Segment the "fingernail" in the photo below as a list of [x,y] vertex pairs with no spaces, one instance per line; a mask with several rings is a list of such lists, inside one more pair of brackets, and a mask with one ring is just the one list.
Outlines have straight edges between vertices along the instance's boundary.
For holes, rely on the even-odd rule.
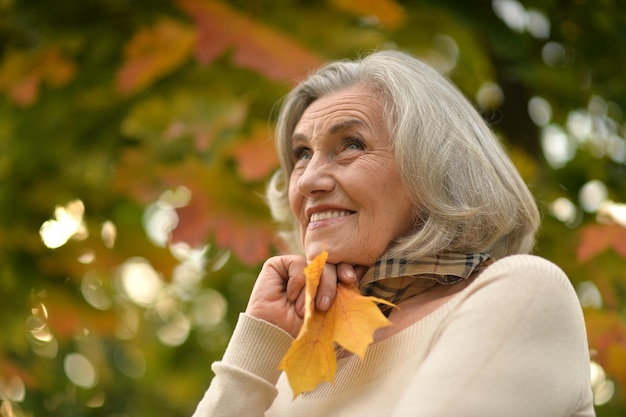
[[353,281],[357,278],[355,273],[354,270],[348,269],[345,274],[346,278]]
[[324,311],[328,309],[330,306],[331,301],[329,296],[323,296],[321,300],[320,301],[320,309]]

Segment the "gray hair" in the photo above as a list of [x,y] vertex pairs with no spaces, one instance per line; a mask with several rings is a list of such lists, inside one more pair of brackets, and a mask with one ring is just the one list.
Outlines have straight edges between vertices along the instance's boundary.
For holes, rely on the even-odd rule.
[[487,252],[496,257],[531,252],[539,222],[539,213],[532,195],[495,135],[474,107],[449,80],[416,58],[398,51],[379,51],[354,61],[336,61],[323,66],[292,90],[281,105],[276,128],[276,145],[282,167],[273,176],[267,188],[267,199],[274,218],[286,227],[283,236],[294,250],[301,251],[297,225],[289,206],[288,185],[293,167],[291,152],[292,133],[305,110],[313,101],[325,95],[355,85],[371,88],[380,95],[389,129],[401,179],[415,209],[415,228],[411,234],[403,237],[388,248],[390,253],[413,259],[444,252],[476,253]]

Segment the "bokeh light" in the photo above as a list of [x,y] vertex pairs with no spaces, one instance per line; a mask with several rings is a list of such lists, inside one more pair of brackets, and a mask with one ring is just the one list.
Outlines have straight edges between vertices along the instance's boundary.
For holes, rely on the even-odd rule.
[[156,329],[156,335],[160,342],[167,346],[173,347],[183,344],[188,338],[191,328],[190,320],[179,310],[176,310],[171,312],[161,325]]
[[615,384],[609,379],[608,379],[604,370],[598,363],[592,361],[590,365],[591,366],[590,371],[592,390],[594,398],[594,405],[599,406],[605,404],[612,399],[615,392]]
[[70,238],[79,239],[85,239],[88,235],[83,219],[85,208],[82,200],[73,200],[64,207],[58,206],[55,209],[55,218],[47,221],[43,223],[39,231],[41,239],[46,246],[53,249],[63,246]]
[[492,8],[495,14],[512,30],[519,33],[527,32],[536,39],[548,39],[550,35],[551,25],[547,16],[541,11],[534,9],[526,9],[522,3],[516,0],[492,0]]
[[145,208],[143,222],[147,235],[154,245],[165,247],[169,241],[172,232],[176,227],[178,223],[178,215],[174,207],[164,204],[154,203]]
[[582,208],[584,210],[591,213],[595,212],[599,209],[603,202],[605,202],[608,196],[608,190],[606,185],[601,180],[591,180],[584,184],[579,191],[579,201]]
[[144,353],[136,347],[128,345],[120,345],[115,348],[113,355],[114,363],[117,369],[123,374],[131,378],[140,378],[145,374],[147,367],[147,362]]
[[564,46],[557,42],[552,41],[546,43],[543,47],[541,53],[542,58],[545,64],[551,67],[562,67],[567,65],[569,57],[567,51]]
[[563,167],[573,158],[576,153],[577,148],[574,142],[559,126],[552,124],[544,127],[541,133],[541,144],[544,155],[547,161],[555,170]]
[[588,140],[592,132],[593,122],[589,113],[585,110],[575,110],[570,112],[569,112],[566,123],[566,127],[569,134],[576,138],[579,143],[583,143]]
[[429,49],[424,59],[432,66],[443,73],[449,73],[457,66],[459,55],[459,49],[456,41],[450,36],[446,34],[436,34],[432,40],[432,49]]
[[148,307],[155,303],[160,292],[163,287],[163,282],[160,276],[147,260],[139,257],[135,257],[127,260],[119,269],[118,274],[118,280],[123,293],[134,303],[141,306]]
[[84,388],[92,388],[98,383],[98,375],[95,368],[89,359],[82,354],[78,353],[70,353],[64,357],[64,371],[69,380],[75,385]]
[[535,96],[529,100],[528,105],[528,113],[531,119],[536,125],[541,126],[545,126],[551,121],[552,117],[552,108],[548,102],[548,101],[541,97]]
[[82,294],[85,300],[96,309],[103,310],[108,310],[113,304],[112,300],[107,291],[104,278],[99,277],[95,272],[91,271],[84,275],[80,286]]
[[102,224],[101,231],[101,238],[105,246],[110,249],[114,247],[117,236],[117,228],[113,222],[107,220]]
[[193,321],[198,326],[204,328],[212,328],[218,325],[225,317],[228,305],[226,300],[222,294],[212,289],[205,289],[195,297],[193,301],[192,312]]
[[508,27],[517,32],[523,32],[526,25],[526,11],[523,5],[518,0],[492,0],[492,7],[495,13]]
[[596,285],[591,281],[583,281],[576,286],[576,291],[582,307],[585,308],[594,308],[598,309],[601,308],[603,303],[602,296]]
[[[18,375],[14,375],[5,380],[1,375],[0,378],[0,399],[7,401],[18,402],[23,402],[26,392],[25,386],[23,381]],[[2,412],[2,416],[5,416],[4,412]]]
[[58,342],[51,329],[48,323],[48,315],[46,306],[42,303],[35,307],[31,311],[32,314],[27,317],[25,325],[29,343],[33,352],[39,356],[46,358],[54,358],[57,356],[59,348]]
[[599,223],[610,224],[617,224],[625,228],[626,228],[626,204],[615,203],[609,200],[607,200],[602,202],[598,208],[597,213],[597,219]]
[[576,206],[568,199],[564,197],[560,197],[553,201],[549,206],[550,212],[553,216],[562,222],[568,225],[572,225],[576,220],[578,216],[578,210]]
[[477,91],[475,96],[475,100],[477,104],[480,108],[484,110],[489,109],[493,109],[499,107],[503,102],[505,98],[502,90],[498,84],[491,82],[486,82],[481,85]]
[[538,39],[547,39],[550,37],[551,25],[549,20],[545,14],[539,11],[530,9],[526,13],[526,28],[528,32],[534,37]]
[[192,196],[191,191],[186,187],[180,186],[173,190],[167,190],[161,194],[157,201],[147,207],[144,212],[143,223],[147,234],[151,241],[157,246],[164,247],[169,243],[172,232],[178,224],[178,216],[176,209],[186,206],[189,202]]

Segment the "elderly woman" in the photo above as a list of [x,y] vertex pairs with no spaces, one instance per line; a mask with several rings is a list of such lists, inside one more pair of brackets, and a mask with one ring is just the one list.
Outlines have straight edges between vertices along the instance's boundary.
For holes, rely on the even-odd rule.
[[[221,362],[213,364],[214,377],[194,416],[391,416],[499,416],[549,417],[594,416],[589,374],[589,356],[581,307],[567,277],[556,265],[529,253],[540,218],[533,197],[497,140],[475,109],[449,81],[420,61],[402,52],[376,52],[358,61],[338,61],[321,68],[295,88],[284,101],[278,120],[276,143],[282,166],[267,190],[274,217],[289,226],[295,254],[276,256],[266,261]],[[324,383],[295,399],[285,376],[277,368],[303,323],[305,277],[302,269],[325,247],[329,255],[315,299],[316,308],[325,312],[334,301],[338,283],[358,286],[362,294],[374,294],[398,305],[386,312],[393,325],[378,330],[363,359],[339,350],[335,384]]]

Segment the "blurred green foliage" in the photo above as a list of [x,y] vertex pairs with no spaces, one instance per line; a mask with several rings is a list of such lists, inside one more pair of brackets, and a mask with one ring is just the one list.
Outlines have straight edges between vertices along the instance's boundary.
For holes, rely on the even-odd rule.
[[219,359],[263,260],[282,248],[261,196],[268,178],[278,164],[270,142],[275,105],[299,77],[326,60],[354,57],[375,49],[398,48],[418,55],[449,76],[476,105],[497,132],[538,199],[544,218],[536,252],[559,264],[569,274],[585,308],[594,365],[594,383],[599,416],[617,416],[626,413],[626,221],[622,213],[626,199],[626,78],[626,15],[619,0],[485,0],[459,1],[330,0],[326,1],[94,0],[79,2],[0,0],[0,353],[0,398],[2,416],[189,416],[211,379],[210,362]]

